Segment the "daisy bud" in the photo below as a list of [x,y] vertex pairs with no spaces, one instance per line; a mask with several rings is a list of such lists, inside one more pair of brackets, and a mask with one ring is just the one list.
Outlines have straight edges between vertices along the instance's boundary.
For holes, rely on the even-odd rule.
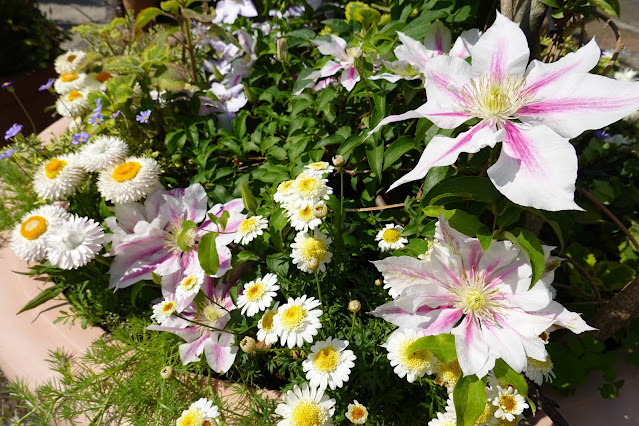
[[348,305],[348,309],[349,311],[354,313],[358,312],[361,308],[361,303],[357,300],[351,300]]
[[255,349],[256,347],[256,341],[252,337],[246,336],[245,336],[240,343],[240,348],[241,346],[242,351],[248,354],[252,353]]
[[161,369],[160,374],[161,378],[164,380],[169,380],[173,378],[174,376],[174,368],[171,366],[166,366]]
[[335,167],[341,167],[345,165],[345,160],[343,156],[341,155],[337,155],[332,158],[332,162]]
[[384,282],[380,279],[376,279],[374,283],[375,283],[375,286],[381,286],[383,283]]
[[319,260],[316,258],[312,258],[308,260],[305,265],[307,269],[311,270],[309,271],[314,271],[319,268],[320,264]]
[[327,216],[328,213],[328,209],[326,205],[322,202],[320,202],[313,207],[313,213],[316,218],[321,219],[322,219]]

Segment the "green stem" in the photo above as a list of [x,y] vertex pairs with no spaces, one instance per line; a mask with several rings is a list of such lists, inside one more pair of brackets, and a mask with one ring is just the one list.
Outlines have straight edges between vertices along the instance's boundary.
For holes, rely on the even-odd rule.
[[193,81],[195,84],[198,80],[198,76],[197,71],[194,54],[194,47],[192,41],[191,33],[190,28],[190,19],[184,19],[185,34],[187,42],[187,49],[189,56]]
[[354,311],[352,314],[352,318],[351,329],[349,335],[349,339],[348,337],[349,342],[351,342],[356,321],[356,314]]
[[316,270],[315,274],[316,282],[317,286],[318,298],[322,307],[324,308],[324,305],[322,299],[320,286],[319,277],[318,271]]
[[190,319],[180,315],[181,314],[174,314],[174,315],[188,322],[204,327],[208,328],[215,331],[218,331],[231,334],[238,336],[244,337],[244,333],[236,333],[228,330],[216,328]]
[[32,127],[34,135],[38,133],[35,125],[30,115],[25,107],[18,97],[15,92],[11,87],[9,91],[12,94],[16,100],[27,117]]

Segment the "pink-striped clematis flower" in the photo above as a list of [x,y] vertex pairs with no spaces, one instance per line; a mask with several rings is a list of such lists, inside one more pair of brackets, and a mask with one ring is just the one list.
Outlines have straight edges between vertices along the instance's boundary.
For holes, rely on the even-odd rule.
[[317,40],[312,40],[322,54],[332,56],[338,61],[329,60],[320,71],[313,73],[310,77],[315,79],[333,76],[341,70],[343,70],[340,78],[340,82],[344,88],[350,92],[361,78],[354,63],[360,55],[361,57],[361,49],[357,47],[346,48],[347,44],[345,40],[335,35],[330,35],[331,41]]
[[474,153],[487,146],[494,147],[497,142],[502,142],[501,154],[497,162],[488,169],[488,176],[499,191],[515,203],[551,211],[581,209],[574,201],[577,161],[575,151],[569,140],[590,129],[598,129],[614,122],[639,109],[639,84],[616,80],[587,73],[599,63],[600,51],[594,40],[585,46],[554,63],[544,63],[534,60],[528,66],[529,52],[525,36],[517,25],[498,13],[496,21],[471,49],[472,65],[454,56],[437,56],[426,64],[425,83],[428,102],[418,109],[383,119],[373,131],[388,123],[413,118],[426,117],[439,127],[450,129],[458,127],[470,119],[477,118],[481,121],[455,138],[436,136],[428,144],[415,168],[392,185],[391,189],[406,182],[423,178],[432,167],[453,164],[461,152]]
[[[374,263],[383,276],[392,293],[401,293],[394,301],[378,307],[371,313],[404,329],[411,329],[422,335],[436,335],[447,333],[454,335],[458,360],[464,375],[485,376],[494,366],[496,359],[502,358],[517,372],[523,371],[527,364],[527,357],[542,361],[546,359],[545,345],[539,335],[551,327],[565,327],[576,333],[592,330],[578,315],[569,311],[552,299],[551,283],[554,277],[554,271],[546,271],[538,282],[530,289],[532,269],[525,253],[508,241],[494,241],[484,253],[477,238],[470,238],[452,229],[441,214],[436,229],[435,242],[426,261],[405,256],[388,258]],[[547,266],[555,258],[549,258],[550,247],[546,247]]]

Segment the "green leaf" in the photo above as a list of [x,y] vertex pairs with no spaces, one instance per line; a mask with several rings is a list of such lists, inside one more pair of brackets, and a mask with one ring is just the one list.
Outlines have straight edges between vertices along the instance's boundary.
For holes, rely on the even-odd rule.
[[249,212],[255,213],[258,207],[256,198],[253,195],[247,186],[242,182],[241,189],[242,198],[244,205]]
[[439,334],[441,335],[426,336],[420,338],[407,348],[407,352],[411,353],[420,350],[429,350],[442,362],[447,363],[457,358],[455,346],[455,337],[450,334]]
[[240,264],[248,261],[252,261],[259,260],[258,256],[252,252],[247,250],[246,250],[239,252],[235,258],[233,264],[234,267]]
[[455,410],[457,414],[457,425],[466,426],[472,426],[483,412],[486,404],[486,398],[485,383],[474,375],[470,376],[462,376],[458,381],[453,392],[453,398]]
[[282,277],[287,277],[289,268],[291,262],[291,258],[283,253],[275,253],[267,255],[266,261],[268,268],[271,271]]
[[219,259],[216,246],[216,238],[219,234],[216,232],[212,232],[204,235],[200,240],[198,244],[198,259],[202,267],[206,274],[211,276],[216,274],[219,267]]
[[186,8],[182,8],[182,15],[187,18],[200,22],[204,22],[209,23],[215,19],[215,15],[200,13],[194,10]]
[[18,314],[33,309],[54,298],[62,292],[67,286],[58,284],[44,290],[39,294],[24,305],[17,313]]
[[475,216],[458,209],[446,210],[437,205],[432,205],[423,209],[423,212],[430,217],[438,217],[440,212],[442,212],[444,216],[449,222],[452,227],[458,231],[468,236],[473,237],[477,236],[480,241],[482,248],[490,246],[491,241],[486,240],[492,240],[492,234],[488,228]]
[[384,148],[383,143],[380,142],[377,146],[373,145],[369,147],[366,151],[367,158],[372,171],[377,177],[380,182],[382,178],[382,166],[384,159]]
[[135,284],[134,284],[132,288],[130,297],[131,303],[133,307],[137,307],[135,302],[139,293],[143,289],[146,284],[145,281],[140,281]]
[[403,136],[394,142],[385,150],[384,155],[384,164],[383,168],[384,170],[393,164],[407,152],[416,147],[413,138],[407,136]]
[[526,230],[517,228],[511,232],[504,232],[504,236],[511,241],[526,253],[531,263],[532,270],[531,289],[539,279],[543,273],[545,268],[545,258],[542,246],[538,239],[533,234]]
[[323,20],[322,23],[327,26],[332,30],[338,33],[344,33],[349,31],[349,25],[344,20],[338,19],[326,19],[328,20]]
[[513,386],[522,396],[527,397],[528,395],[528,385],[524,377],[520,374],[514,371],[502,358],[496,360],[495,365],[493,371],[497,379],[501,382],[506,383]]
[[456,197],[467,198],[487,203],[494,203],[500,198],[500,194],[488,178],[472,176],[462,176],[445,180],[436,186],[426,195],[430,200],[430,204],[434,204],[443,198]]
[[240,284],[232,286],[229,290],[229,296],[230,296],[233,303],[233,304],[237,306],[237,301],[239,290]]
[[161,9],[154,7],[149,7],[139,12],[138,16],[136,18],[135,26],[138,28],[142,28],[148,24],[149,22],[153,20],[158,16],[163,14],[163,11]]
[[165,11],[170,13],[175,14],[179,11],[179,5],[178,1],[174,0],[168,0],[166,1],[162,1],[160,4],[161,9]]
[[150,46],[145,49],[142,55],[144,61],[150,61],[165,62],[169,60],[169,46],[166,44],[156,44]]
[[108,217],[114,216],[115,214],[113,210],[114,209],[107,206],[104,198],[102,196],[101,201],[99,207],[99,211],[101,218],[105,219]]
[[226,226],[229,218],[230,217],[230,213],[226,210],[224,210],[220,217],[218,219],[217,223],[222,231],[225,231]]
[[618,0],[589,0],[590,5],[598,8],[602,10],[605,14],[613,16],[620,16],[620,5]]
[[197,228],[198,225],[194,222],[189,220],[183,222],[182,226],[182,230],[178,236],[177,243],[180,249],[184,251],[188,251],[193,250],[194,247],[187,244],[185,240],[189,235],[189,230],[194,229],[192,228]]
[[162,277],[158,274],[152,271],[151,273],[152,277],[152,281],[156,284],[161,286],[162,282]]

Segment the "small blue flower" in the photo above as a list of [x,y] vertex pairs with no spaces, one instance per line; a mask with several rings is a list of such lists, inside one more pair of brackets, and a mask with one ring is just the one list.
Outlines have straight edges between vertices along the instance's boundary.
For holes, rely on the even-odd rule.
[[47,90],[47,89],[51,88],[55,80],[53,79],[55,78],[50,78],[46,83],[40,86],[38,90],[41,91]]
[[88,120],[88,124],[95,126],[103,122],[104,119],[101,113],[99,112],[93,112],[95,113],[91,114]]
[[601,129],[594,131],[594,136],[600,139],[604,139],[610,137],[611,135],[610,133],[602,129]]
[[102,108],[101,100],[102,99],[98,98],[96,100],[96,106],[93,110],[94,113],[98,113],[101,112]]
[[15,123],[6,131],[5,136],[5,140],[7,140],[15,136],[21,132],[23,127],[23,126],[16,123]]
[[2,88],[6,88],[12,85],[12,82],[8,81],[4,82],[1,85]]
[[4,159],[13,156],[14,152],[15,152],[15,148],[10,148],[5,151],[1,153],[0,154],[0,159]]
[[141,123],[148,123],[148,120],[151,114],[151,110],[145,110],[147,111],[143,111],[138,115],[136,117],[136,121],[140,122]]
[[117,111],[111,114],[110,117],[112,119],[114,119],[118,117],[120,113],[120,110],[117,110]]
[[71,141],[73,145],[77,145],[81,143],[84,143],[88,141],[90,136],[88,133],[84,132],[80,132],[73,135]]

